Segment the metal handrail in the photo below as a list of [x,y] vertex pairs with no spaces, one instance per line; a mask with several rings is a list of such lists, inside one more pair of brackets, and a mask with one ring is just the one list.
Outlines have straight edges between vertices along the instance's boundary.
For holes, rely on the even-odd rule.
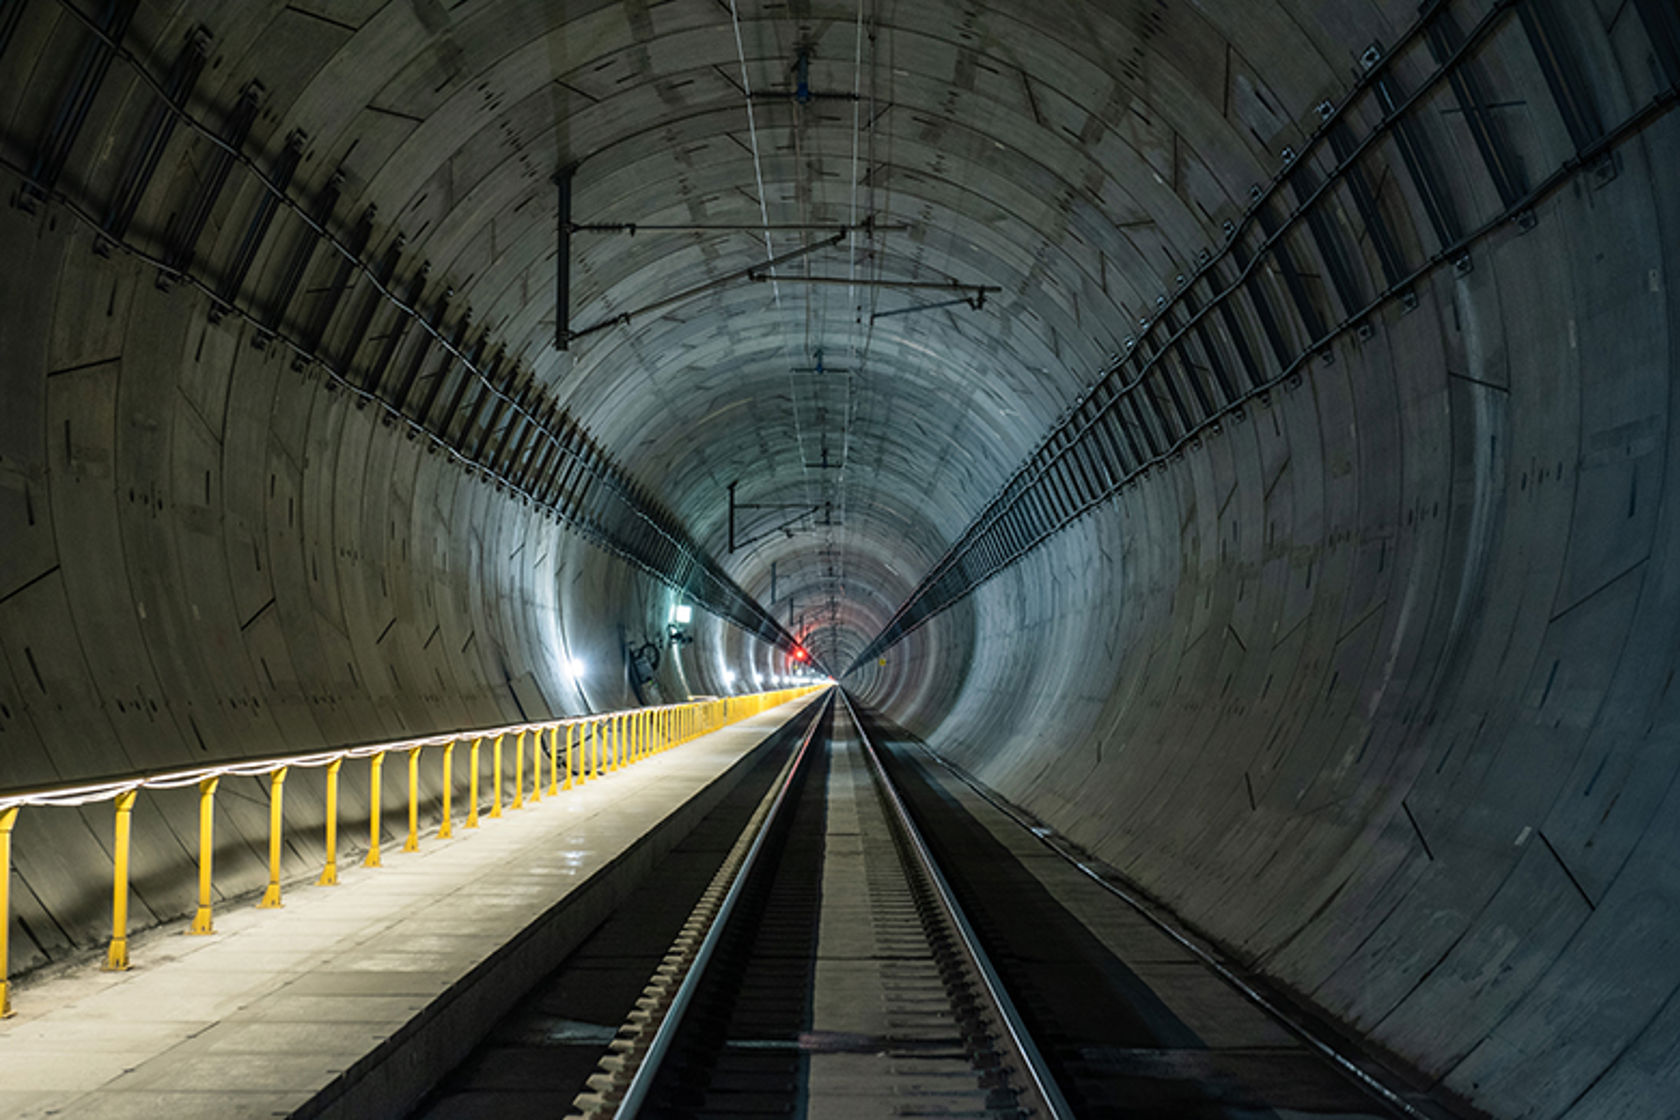
[[[510,735],[514,741],[513,810],[526,805],[525,737],[531,735],[532,769],[528,800],[534,804],[544,796],[542,777],[543,737],[548,735],[549,797],[824,686],[814,685],[424,736],[302,754],[240,760],[83,783],[67,783],[0,795],[0,1019],[12,1015],[9,974],[9,892],[12,834],[22,809],[114,803],[116,820],[112,860],[112,933],[103,965],[108,971],[128,969],[128,878],[132,811],[140,791],[197,787],[200,795],[197,909],[188,933],[214,933],[211,911],[214,797],[221,778],[270,776],[269,883],[257,907],[269,909],[281,907],[282,801],[285,778],[292,768],[326,768],[326,864],[317,883],[337,884],[338,774],[345,761],[366,758],[370,762],[369,843],[362,865],[380,867],[381,768],[387,753],[402,751],[408,759],[408,831],[403,851],[419,850],[419,760],[425,747],[443,748],[442,816],[437,837],[453,837],[454,746],[470,741],[469,808],[463,828],[480,827],[480,746],[491,743],[494,770],[489,819],[501,818],[505,788],[503,743]],[[565,731],[562,768],[561,729]]]

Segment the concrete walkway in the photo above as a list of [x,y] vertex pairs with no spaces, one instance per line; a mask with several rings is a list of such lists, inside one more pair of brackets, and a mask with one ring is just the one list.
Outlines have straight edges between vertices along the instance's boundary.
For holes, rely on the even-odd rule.
[[402,1110],[454,1064],[529,985],[548,973],[721,794],[719,779],[818,694],[801,698],[494,821],[449,840],[423,839],[419,853],[388,853],[380,870],[345,866],[340,886],[289,888],[283,910],[259,911],[248,903],[217,911],[215,936],[187,937],[170,927],[131,939],[132,972],[102,973],[96,961],[15,988],[16,1018],[0,1023],[0,1117],[231,1119],[243,1117],[389,1115]]

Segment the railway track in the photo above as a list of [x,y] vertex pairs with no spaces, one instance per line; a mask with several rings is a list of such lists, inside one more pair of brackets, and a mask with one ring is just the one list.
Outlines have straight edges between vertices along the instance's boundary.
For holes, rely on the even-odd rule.
[[1457,1114],[1392,1070],[1324,1037],[1140,915],[1134,904],[1099,886],[1084,865],[1047,854],[1042,833],[940,768],[895,726],[859,716],[839,690],[783,730],[756,767],[633,897],[516,1010],[415,1115],[420,1120],[522,1116],[627,1117],[1172,1117],[1176,1120],[1279,1120],[1302,1117],[1439,1119]]
[[1069,1117],[1071,1113],[847,701],[841,695],[818,716],[655,974],[576,1104],[581,1117],[806,1115],[810,1118],[889,1114]]

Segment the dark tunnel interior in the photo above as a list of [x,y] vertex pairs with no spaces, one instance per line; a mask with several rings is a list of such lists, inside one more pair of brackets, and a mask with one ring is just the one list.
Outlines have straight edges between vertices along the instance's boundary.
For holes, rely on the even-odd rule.
[[[1672,392],[1680,362],[1680,7],[1666,0],[155,0],[0,0],[0,792],[760,687],[809,671],[836,676],[855,696],[1118,870],[1250,968],[1494,1116],[1666,1115],[1680,1090],[1680,403]],[[32,817],[11,896],[14,972],[97,947],[109,899],[104,809]],[[136,821],[136,922],[185,913],[196,817],[190,790]],[[226,798],[219,890],[238,894],[265,882],[266,801]],[[296,797],[294,855],[311,859],[320,799]]]

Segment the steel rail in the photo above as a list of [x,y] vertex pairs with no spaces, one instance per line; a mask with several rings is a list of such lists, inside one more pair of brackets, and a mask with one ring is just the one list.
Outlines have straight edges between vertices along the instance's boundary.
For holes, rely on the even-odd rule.
[[918,739],[911,739],[917,748],[1017,825],[1031,834],[1037,841],[1110,894],[1124,902],[1152,926],[1195,957],[1243,997],[1289,1031],[1359,1087],[1410,1120],[1430,1120],[1429,1114],[1421,1111],[1303,1023],[1299,1022],[1198,942],[1163,919],[1130,891],[1125,890],[1062,844],[1052,839],[1052,832],[1023,815],[1019,810]]
[[[1011,513],[1080,441],[1083,436],[1132,395],[1140,391],[1170,353],[1247,285],[1267,259],[1340,184],[1362,157],[1443,81],[1448,81],[1515,8],[1520,0],[1497,0],[1457,46],[1409,95],[1396,104],[1336,163],[1318,186],[1297,202],[1277,227],[1264,235],[1229,284],[1219,287],[1208,301],[1159,344],[1156,354],[1140,364],[1134,377],[1112,386],[1110,397],[1063,447],[1039,461],[1045,450],[1070,429],[1069,422],[1103,387],[1122,375],[1131,349],[1081,392],[943,557],[939,560],[847,671],[852,671],[893,644],[1080,515],[1088,505],[1084,505],[977,580],[969,588],[888,641],[881,640],[950,569],[959,565],[993,525]],[[1373,89],[1394,58],[1416,41],[1447,6],[1447,0],[1433,0],[1392,49],[1383,53],[1307,138],[1300,152],[1290,155],[1264,188],[1254,187],[1249,208],[1228,231],[1225,246],[1192,271],[1169,302],[1148,319],[1133,346],[1145,343],[1203,277],[1218,279],[1217,268],[1233,253],[1272,197],[1279,193],[1293,171],[1321,143],[1359,97]],[[1192,426],[1162,454],[1145,458],[1120,486],[1152,464],[1170,457],[1214,419],[1241,407],[1243,401],[1268,390],[1311,355],[1319,353],[1357,319],[1350,318],[1306,345],[1282,374],[1237,397]],[[1387,301],[1388,289],[1372,305]],[[1101,501],[1118,488],[1105,489]]]
[[811,720],[770,806],[735,874],[728,892],[712,917],[705,936],[619,1103],[613,1115],[621,1120],[633,1120],[647,1102],[662,1063],[670,1049],[686,1011],[691,1004],[736,905],[765,845],[766,838],[780,816],[791,788],[803,765],[807,752],[826,711],[833,706],[832,694]]
[[[485,392],[519,417],[617,495],[625,508],[739,603],[771,628],[767,639],[782,644],[776,635],[792,640],[770,614],[739,590],[695,540],[686,541],[630,493],[630,487],[611,470],[602,471],[589,457],[543,423],[540,403],[527,408],[514,392],[503,392],[473,360],[464,338],[453,339],[379,277],[375,270],[244,152],[173,99],[164,84],[120,37],[114,37],[71,0],[57,0],[59,6],[110,49],[114,58],[123,61],[159,100],[161,108],[245,169],[264,190],[358,272],[385,301],[414,323],[482,385]],[[488,465],[470,458],[382,397],[362,389],[318,354],[292,339],[284,338],[286,345],[300,358],[323,366],[337,383],[382,407],[447,450],[453,458],[491,474],[523,496],[549,507]],[[197,288],[266,335],[281,337],[254,315],[224,300],[216,287],[168,264],[161,256],[145,251],[125,238],[113,243],[172,277]],[[114,242],[99,220],[73,203],[62,190],[42,186],[30,172],[5,161],[45,201],[59,200],[109,244]],[[677,580],[615,546],[608,550],[631,561],[674,589],[684,590]],[[743,621],[706,603],[705,608],[746,628]]]
[[[1434,92],[1499,26],[1504,17],[1514,10],[1519,0],[1497,0],[1463,40],[1417,88],[1396,104],[1331,168],[1322,182],[1298,201],[1278,226],[1252,247],[1251,258],[1217,294],[1161,342],[1158,355],[1142,364],[1134,377],[1116,387],[1113,396],[1086,427],[1090,426],[1115,407],[1122,396],[1136,391],[1161,362],[1161,355],[1183,340],[1260,270],[1267,254],[1279,247],[1321,201],[1326,199],[1373,146],[1394,129],[1401,118]],[[1331,126],[1341,119],[1348,107],[1382,75],[1390,61],[1415,40],[1446,5],[1446,0],[1437,0],[1352,88],[1306,141],[1300,152],[1287,159],[1265,188],[1258,188],[1247,210],[1227,236],[1226,247],[1189,273],[1179,293],[1150,319],[1136,340],[1137,345],[1149,339],[1170,310],[1182,303],[1183,293],[1205,276],[1216,275],[1217,266],[1230,255],[1271,197],[1279,192],[1291,173],[1329,134]],[[1029,487],[1069,450],[1064,448],[1036,467],[1032,460],[1062,432],[1066,420],[1058,423],[1000,489],[992,504],[1002,501],[1019,478],[1030,476]],[[1062,415],[1072,416],[1095,396],[1097,388],[1124,370],[1124,357],[1077,397]],[[1308,354],[1321,351],[1335,331],[1303,347]]]
[[[1302,348],[1279,372],[1257,385],[1237,393],[1164,446],[1158,454],[1142,457],[1136,467],[1118,472],[1120,480],[1099,488],[1095,498],[1066,502],[1070,511],[991,564],[984,574],[910,624],[903,623],[939,581],[963,562],[989,531],[1038,490],[1037,486],[1158,369],[1173,347],[1187,340],[1211,313],[1252,275],[1283,230],[1267,240],[1236,280],[1164,340],[1154,357],[1143,363],[1134,378],[1114,388],[1112,396],[1087,420],[1058,422],[959,539],[933,567],[846,672],[851,672],[892,646],[1048,539],[1149,471],[1177,457],[1226,420],[1300,375],[1305,366],[1340,338],[1444,266],[1462,258],[1470,248],[1507,226],[1680,104],[1680,86],[1662,90],[1590,145],[1583,147],[1523,195],[1451,243],[1446,244]],[[1094,396],[1094,391],[1083,394],[1064,416],[1076,414]],[[1065,436],[1065,444],[1039,461],[1044,449]],[[1316,201],[1323,188],[1308,199]],[[1299,210],[1289,221],[1305,215]]]
[[906,841],[927,881],[931,884],[944,912],[980,979],[1037,1094],[1053,1120],[1072,1120],[1075,1114],[1062,1093],[1054,1077],[967,918],[888,775],[884,765],[843,688],[835,688],[855,727],[876,775],[880,794],[891,808]]
[[[268,328],[256,314],[235,302],[224,300],[213,285],[190,271],[169,270],[173,282],[195,289],[215,301],[225,317],[238,319],[273,339],[302,360],[321,369],[333,386],[378,409],[385,419],[404,426],[410,435],[420,437],[466,469],[481,471],[518,496],[554,514],[593,543],[673,589],[691,595],[708,611],[746,630],[746,620],[736,617],[708,593],[700,592],[636,554],[601,525],[592,522],[606,520],[568,507],[563,495],[546,501],[539,493],[544,487],[522,487],[507,471],[497,469],[489,462],[475,459],[371,389],[364,388],[331,361],[281,329]],[[698,545],[687,546],[628,493],[624,484],[578,448],[572,447],[544,426],[535,428],[609,490],[627,512],[650,527],[655,534],[693,564],[694,572],[750,612],[756,604],[741,592],[737,598],[720,569],[708,563]],[[163,258],[125,238],[115,238],[102,230],[98,216],[60,190],[53,189],[42,200],[55,204],[101,237],[104,243],[151,267],[166,270]],[[21,165],[0,154],[0,167],[33,186],[38,186]],[[772,635],[782,629],[760,606],[758,624],[770,623]]]

